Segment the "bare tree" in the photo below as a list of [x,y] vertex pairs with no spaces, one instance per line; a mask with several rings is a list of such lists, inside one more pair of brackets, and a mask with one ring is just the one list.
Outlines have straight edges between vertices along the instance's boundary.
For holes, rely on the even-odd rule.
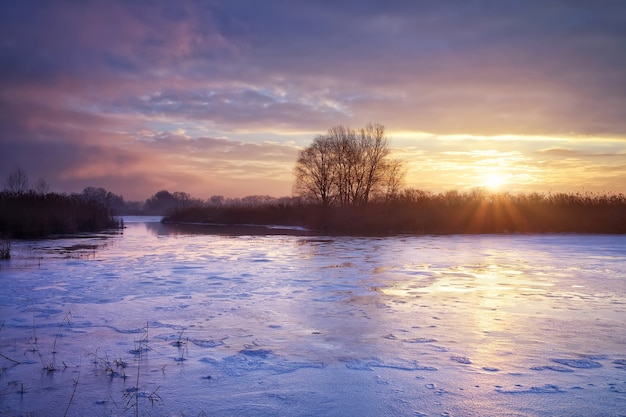
[[294,172],[295,176],[294,191],[296,195],[323,205],[366,205],[374,197],[386,197],[397,192],[401,184],[404,172],[400,160],[390,160],[388,143],[383,126],[378,124],[370,124],[358,131],[342,126],[330,128],[327,134],[316,137],[310,146],[300,151]]
[[38,194],[45,195],[49,193],[50,188],[46,180],[42,177],[41,176],[35,184],[34,189]]
[[225,197],[221,195],[212,195],[207,201],[207,205],[219,207],[223,206],[225,201]]
[[295,169],[295,175],[296,179],[294,187],[294,193],[308,200],[316,202],[324,206],[328,206],[332,204],[337,193],[338,181],[335,177],[336,171],[336,153],[332,138],[323,136],[318,136],[314,140],[312,145],[300,151]]
[[10,192],[22,194],[29,190],[29,179],[26,173],[21,167],[17,167],[12,173],[10,173],[6,180],[6,189]]
[[397,196],[401,192],[402,184],[406,172],[404,166],[400,160],[395,159],[386,162],[387,166],[384,168],[385,175],[382,182],[384,193],[382,196],[386,202]]

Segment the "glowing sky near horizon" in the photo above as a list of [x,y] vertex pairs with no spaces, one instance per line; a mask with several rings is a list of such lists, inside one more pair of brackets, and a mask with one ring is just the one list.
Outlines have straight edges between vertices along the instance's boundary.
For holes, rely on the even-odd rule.
[[386,126],[394,155],[406,161],[406,186],[437,192],[485,187],[516,192],[626,192],[626,2],[618,0],[582,1],[370,1],[352,0],[336,2],[271,0],[193,1],[92,1],[88,2],[28,0],[0,3],[0,181],[19,165],[34,179],[45,177],[53,191],[74,192],[89,186],[103,187],[130,199],[145,199],[159,190],[184,191],[203,199],[215,194],[235,197],[254,194],[290,195],[297,152],[317,135],[338,124],[359,128],[372,121]]

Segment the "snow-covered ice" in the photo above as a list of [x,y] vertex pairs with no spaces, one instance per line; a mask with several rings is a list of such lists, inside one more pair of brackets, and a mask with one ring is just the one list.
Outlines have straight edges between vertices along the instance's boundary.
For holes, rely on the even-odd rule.
[[70,239],[12,242],[13,259],[0,262],[0,415],[68,416],[101,415],[203,416],[278,415],[315,416],[504,416],[626,416],[626,236],[539,235],[350,237],[209,235],[162,225],[153,218],[128,218],[122,235],[93,235]]

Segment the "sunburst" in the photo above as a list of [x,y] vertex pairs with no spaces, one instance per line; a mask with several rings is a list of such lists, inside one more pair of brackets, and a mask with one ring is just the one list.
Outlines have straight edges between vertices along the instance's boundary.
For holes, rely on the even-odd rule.
[[484,177],[482,185],[487,188],[495,191],[500,189],[505,186],[507,182],[506,178],[502,173],[493,172],[488,174]]

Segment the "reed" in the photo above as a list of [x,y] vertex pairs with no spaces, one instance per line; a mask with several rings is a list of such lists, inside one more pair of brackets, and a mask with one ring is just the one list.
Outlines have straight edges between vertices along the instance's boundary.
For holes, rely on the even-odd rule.
[[[14,239],[34,238],[83,232],[95,232],[110,229],[120,229],[122,225],[109,209],[100,203],[73,195],[56,194],[21,193],[6,192],[0,192],[0,236],[10,236]],[[10,253],[10,246],[3,244],[3,253]]]
[[335,234],[367,234],[372,235],[408,233],[413,234],[487,234],[510,233],[591,233],[626,234],[626,197],[622,194],[583,194],[561,193],[544,195],[535,193],[514,195],[506,193],[494,193],[478,190],[465,193],[454,191],[437,194],[416,190],[405,190],[391,198],[372,202],[366,205],[321,206],[302,202],[286,205],[261,205],[253,207],[206,207],[198,206],[182,208],[172,211],[162,220],[166,223],[194,223],[236,225],[268,225],[301,226],[316,232]]

